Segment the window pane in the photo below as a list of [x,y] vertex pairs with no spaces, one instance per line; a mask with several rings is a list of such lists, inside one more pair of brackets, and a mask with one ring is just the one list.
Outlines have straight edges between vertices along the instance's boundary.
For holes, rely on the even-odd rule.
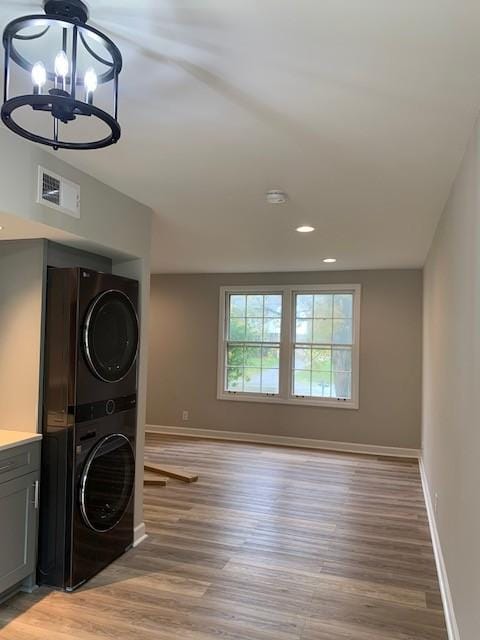
[[318,294],[314,296],[314,317],[319,318],[331,318],[333,309],[333,298],[332,294]]
[[353,294],[335,294],[334,297],[334,314],[333,314],[335,318],[352,318]]
[[227,368],[227,391],[243,391],[243,368],[237,367]]
[[293,391],[294,395],[300,395],[311,396],[311,388],[310,384],[311,376],[311,371],[300,371],[294,370],[294,389]]
[[335,319],[333,322],[333,342],[337,344],[352,344],[352,320],[346,320]]
[[264,316],[269,317],[280,318],[282,313],[282,295],[266,295],[264,301]]
[[303,343],[312,343],[312,320],[304,320],[300,319],[296,321],[296,342]]
[[265,369],[265,367],[262,371],[261,389],[262,393],[278,393],[279,389],[279,369]]
[[263,303],[264,295],[247,295],[247,311],[246,316],[252,318],[259,318],[263,317]]
[[[225,377],[227,390],[249,393],[278,393],[279,383],[279,366],[280,348],[276,344],[280,343],[281,331],[283,294],[253,294],[230,294],[230,308],[226,360],[226,372]],[[274,346],[262,346],[262,343],[275,342]]]
[[328,344],[332,342],[332,319],[314,319],[314,323],[313,342],[318,343]]
[[352,365],[352,353],[351,348],[342,348],[338,349],[333,349],[333,369],[336,371],[351,371]]
[[330,372],[326,372],[312,371],[312,396],[317,397],[331,397],[331,376]]
[[229,339],[235,341],[245,341],[245,336],[246,322],[244,318],[230,318]]
[[333,387],[332,394],[334,397],[351,399],[351,372],[333,372],[332,375]]
[[295,360],[294,364],[294,368],[300,370],[311,370],[311,354],[312,352],[310,348],[304,349],[306,348],[295,348],[294,360]]
[[312,369],[318,371],[326,371],[330,372],[332,364],[331,359],[331,349],[312,349]]
[[244,362],[244,346],[228,346],[227,351],[227,366],[243,366]]
[[230,295],[230,317],[244,317],[246,312],[246,295]]
[[257,393],[261,392],[261,368],[249,368],[245,367],[244,372],[244,391],[246,392]]
[[313,295],[300,294],[296,296],[296,318],[313,318]]
[[280,342],[281,320],[279,319],[268,319],[264,319],[263,342]]
[[247,318],[246,335],[246,342],[262,342],[262,336],[263,322],[261,318]]
[[245,366],[256,367],[260,367],[261,365],[262,354],[261,347],[255,347],[245,346]]
[[279,348],[275,347],[262,347],[262,367],[267,368],[279,368]]

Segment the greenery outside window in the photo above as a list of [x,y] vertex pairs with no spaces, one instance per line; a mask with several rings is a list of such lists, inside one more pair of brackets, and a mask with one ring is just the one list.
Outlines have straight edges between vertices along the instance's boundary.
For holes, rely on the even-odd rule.
[[320,285],[222,288],[220,295],[220,321],[218,377],[218,398],[238,400],[358,408],[360,285],[343,285]]

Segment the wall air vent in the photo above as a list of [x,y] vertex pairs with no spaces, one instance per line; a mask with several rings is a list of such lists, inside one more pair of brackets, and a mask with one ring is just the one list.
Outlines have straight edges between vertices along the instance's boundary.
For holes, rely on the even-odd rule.
[[38,166],[38,173],[37,203],[42,204],[67,214],[76,218],[80,218],[80,186],[40,166]]

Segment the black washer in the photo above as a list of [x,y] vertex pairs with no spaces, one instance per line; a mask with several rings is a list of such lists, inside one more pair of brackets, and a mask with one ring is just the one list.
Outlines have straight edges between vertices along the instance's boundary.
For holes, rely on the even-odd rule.
[[106,532],[111,530],[119,523],[126,511],[133,493],[135,473],[135,458],[128,438],[122,434],[117,433],[105,437],[94,447],[86,461],[80,482],[80,508],[85,524],[96,532]]
[[116,404],[114,400],[112,399],[110,400],[108,400],[105,407],[105,411],[107,415],[111,415],[115,412],[116,406]]
[[87,312],[84,327],[84,349],[87,362],[93,374],[103,381],[112,383],[120,381],[126,377],[134,364],[137,356],[139,332],[137,314],[130,300],[123,292],[116,290],[108,290],[97,296],[90,306]]

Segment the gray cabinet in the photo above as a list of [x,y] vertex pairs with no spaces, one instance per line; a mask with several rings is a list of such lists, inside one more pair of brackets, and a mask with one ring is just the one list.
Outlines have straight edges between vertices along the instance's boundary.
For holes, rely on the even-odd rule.
[[24,580],[32,576],[35,571],[36,561],[40,472],[39,467],[40,443],[19,446],[0,453],[0,601],[13,590],[20,588]]

